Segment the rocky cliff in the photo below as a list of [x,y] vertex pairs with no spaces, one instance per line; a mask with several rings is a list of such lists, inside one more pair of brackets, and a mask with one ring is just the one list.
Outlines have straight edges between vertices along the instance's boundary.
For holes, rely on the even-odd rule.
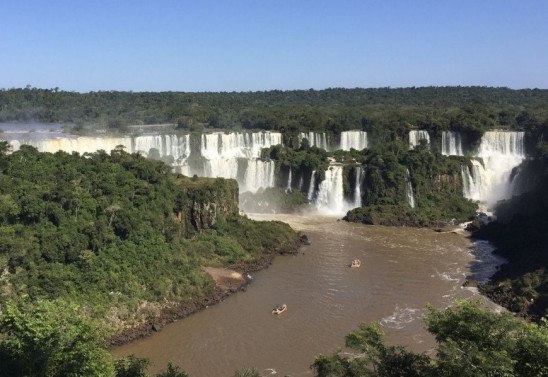
[[187,234],[211,228],[219,221],[225,220],[229,214],[238,214],[238,185],[236,181],[232,179],[226,179],[220,178],[216,179],[179,176],[176,180],[176,185],[181,191],[178,197],[177,205],[175,209],[175,215],[179,223],[183,225]]

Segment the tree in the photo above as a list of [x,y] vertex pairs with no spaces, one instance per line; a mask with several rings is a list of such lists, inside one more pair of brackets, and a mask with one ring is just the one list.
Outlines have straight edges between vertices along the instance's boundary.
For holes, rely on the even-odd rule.
[[11,145],[6,141],[0,140],[0,156],[2,156],[8,154],[11,150]]
[[526,323],[508,313],[496,314],[477,302],[467,301],[458,301],[454,307],[441,311],[430,308],[425,320],[429,331],[435,335],[437,343],[437,357],[433,359],[424,354],[419,354],[408,351],[401,347],[388,347],[383,343],[381,330],[375,325],[361,325],[359,329],[346,336],[346,346],[357,352],[352,354],[339,353],[329,356],[322,355],[317,358],[312,366],[317,377],[347,377],[370,376],[380,377],[397,376],[475,376],[548,376],[548,326],[544,323],[540,325]]
[[0,332],[6,336],[0,344],[0,376],[16,377],[21,376],[58,377],[63,376],[73,377],[80,376],[112,376],[114,372],[108,351],[103,347],[99,329],[92,323],[84,319],[77,306],[60,300],[52,301],[40,300],[34,304],[9,302],[4,305],[0,319]]

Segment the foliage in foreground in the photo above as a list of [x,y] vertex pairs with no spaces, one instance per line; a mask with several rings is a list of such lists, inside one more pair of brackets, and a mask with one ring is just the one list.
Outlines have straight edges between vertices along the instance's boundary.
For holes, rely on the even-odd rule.
[[[49,301],[41,300],[35,303],[19,303],[9,302],[2,306],[0,312],[0,371],[0,377],[149,377],[147,370],[149,360],[132,356],[114,361],[104,345],[101,332],[96,324],[86,319],[80,307],[62,300]],[[168,363],[166,369],[155,377],[188,377],[190,376],[173,363]],[[255,377],[260,375],[253,369],[236,371],[236,377]]]
[[4,337],[0,345],[0,376],[45,376],[112,376],[114,371],[108,351],[104,348],[98,328],[88,321],[84,320],[79,308],[75,305],[58,300],[54,301],[46,301],[40,300],[34,305],[17,305],[10,302],[2,308],[2,314],[0,318],[0,332]]
[[412,352],[398,346],[388,346],[383,343],[381,330],[375,325],[361,325],[359,329],[347,335],[346,346],[356,352],[349,354],[320,355],[312,366],[317,377],[349,377],[368,376],[375,377],[410,376],[457,376],[461,377],[496,376],[548,376],[548,327],[545,321],[540,325],[527,323],[513,316],[509,313],[496,314],[476,303],[468,301],[458,301],[455,307],[441,311],[430,308],[425,320],[429,331],[435,336],[437,342],[436,357],[432,358],[425,354]]

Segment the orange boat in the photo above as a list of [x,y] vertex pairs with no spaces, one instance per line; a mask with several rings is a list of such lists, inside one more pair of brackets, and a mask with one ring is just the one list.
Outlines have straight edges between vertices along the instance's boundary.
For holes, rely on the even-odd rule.
[[354,259],[356,260],[353,260],[350,266],[352,268],[359,268],[361,265],[361,261],[358,259]]
[[284,313],[286,310],[287,312],[287,305],[285,304],[281,304],[283,305],[278,305],[272,310],[272,314],[276,314],[278,315]]

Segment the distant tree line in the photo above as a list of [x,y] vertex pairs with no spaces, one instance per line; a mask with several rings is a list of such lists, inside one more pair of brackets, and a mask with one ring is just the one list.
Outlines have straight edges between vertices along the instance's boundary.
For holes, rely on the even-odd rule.
[[378,132],[389,128],[394,131],[414,128],[427,129],[433,132],[441,130],[456,130],[467,133],[480,133],[493,127],[526,130],[532,132],[548,127],[548,90],[534,89],[513,90],[508,88],[470,87],[445,87],[353,89],[334,88],[323,90],[304,90],[286,91],[197,93],[185,92],[127,92],[105,91],[84,93],[70,92],[54,89],[39,89],[30,87],[0,90],[0,122],[38,122],[71,124],[80,127],[87,125],[123,130],[126,125],[171,123],[185,130],[200,130],[204,128],[277,130],[290,134],[303,130],[326,131],[336,133],[350,129],[361,129]]

